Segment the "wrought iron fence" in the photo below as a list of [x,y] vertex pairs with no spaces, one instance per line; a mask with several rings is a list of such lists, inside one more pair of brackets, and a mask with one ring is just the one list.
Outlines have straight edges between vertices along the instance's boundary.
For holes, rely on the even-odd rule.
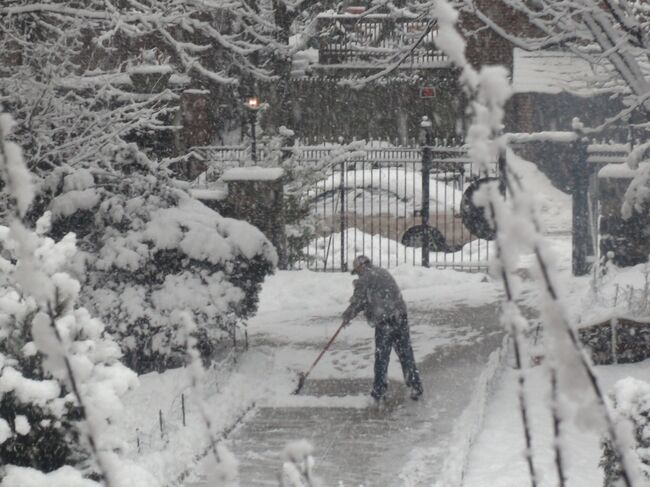
[[[377,265],[388,268],[404,263],[421,264],[424,230],[422,225],[423,189],[422,148],[388,147],[351,152],[349,157],[338,153],[337,158],[305,194],[313,220],[314,230],[313,238],[306,248],[304,264],[309,268],[323,270],[345,270],[356,255],[364,253]],[[471,183],[483,176],[469,158],[465,146],[436,146],[432,148],[432,159],[429,171],[429,213],[430,265],[475,270],[486,268],[490,255],[490,243],[472,234],[465,225],[461,213],[464,193]],[[301,152],[313,161],[331,158],[331,149],[311,148]],[[497,175],[495,163],[491,176]]]
[[[321,270],[345,270],[356,255],[364,253],[380,267],[392,267],[404,263],[419,264],[423,262],[422,247],[426,245],[423,222],[423,149],[415,146],[402,147],[379,142],[361,142],[344,145],[337,144],[303,145],[278,149],[292,154],[294,166],[302,168],[310,182],[304,185],[300,197],[302,205],[308,207],[309,214],[302,226],[309,226],[309,240],[297,251],[298,257],[292,259],[293,267]],[[461,210],[469,203],[464,195],[472,183],[483,177],[497,175],[496,162],[488,174],[481,174],[467,155],[467,149],[459,139],[435,139],[430,147],[428,215],[429,262],[431,266],[477,270],[486,268],[490,255],[490,242],[479,238],[468,229]],[[252,164],[248,147],[203,147],[194,149],[209,162],[208,169],[194,182],[197,187],[209,186],[228,168]],[[258,160],[265,161],[271,149],[260,144]]]
[[395,17],[389,14],[372,14],[360,15],[338,14],[322,14],[318,17],[319,31],[323,33],[319,40],[319,65],[347,65],[351,67],[364,67],[373,62],[392,61],[402,53],[408,52],[408,58],[402,67],[415,66],[447,66],[449,61],[446,55],[436,47],[435,40],[438,32],[437,23],[433,19],[414,17]]

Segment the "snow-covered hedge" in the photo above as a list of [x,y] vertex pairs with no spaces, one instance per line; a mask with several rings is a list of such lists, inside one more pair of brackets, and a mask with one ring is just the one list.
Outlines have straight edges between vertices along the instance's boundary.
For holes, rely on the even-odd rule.
[[42,193],[53,216],[53,236],[73,231],[77,234],[83,253],[71,266],[82,283],[81,301],[103,320],[122,347],[125,363],[141,373],[181,364],[185,354],[182,336],[178,331],[181,324],[180,311],[190,311],[198,326],[200,348],[204,356],[209,356],[219,341],[229,336],[236,325],[256,311],[260,283],[273,269],[277,261],[275,250],[259,230],[244,222],[223,217],[174,187],[164,174],[155,174],[145,167],[116,182],[96,172],[59,167],[43,183]]
[[[632,426],[633,430],[631,437],[635,439],[635,444],[629,445],[634,453],[633,457],[638,466],[646,479],[650,479],[650,384],[633,378],[629,377],[617,382],[612,395],[615,408],[618,418],[619,428]],[[614,452],[609,438],[602,441],[603,453],[600,464],[605,473],[604,487],[614,487],[622,484],[621,465]]]

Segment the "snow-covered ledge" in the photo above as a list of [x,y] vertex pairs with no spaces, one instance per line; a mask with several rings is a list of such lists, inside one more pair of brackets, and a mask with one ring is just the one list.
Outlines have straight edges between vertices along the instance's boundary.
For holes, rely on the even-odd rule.
[[225,182],[242,181],[275,181],[281,179],[284,175],[284,169],[280,168],[273,168],[253,166],[246,167],[234,168],[225,171],[221,178],[221,180]]
[[633,178],[636,172],[635,170],[631,168],[628,164],[624,163],[620,163],[618,164],[608,164],[601,168],[598,173],[599,178],[625,179],[629,180]]

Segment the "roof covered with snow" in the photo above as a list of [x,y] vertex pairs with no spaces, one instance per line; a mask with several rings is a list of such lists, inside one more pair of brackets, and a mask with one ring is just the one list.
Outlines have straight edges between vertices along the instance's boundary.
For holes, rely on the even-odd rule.
[[560,51],[540,51],[530,52],[516,47],[513,52],[513,89],[515,93],[539,93],[556,94],[564,92],[580,96],[589,96],[595,93],[591,84],[595,75],[593,67],[585,60],[571,53]]

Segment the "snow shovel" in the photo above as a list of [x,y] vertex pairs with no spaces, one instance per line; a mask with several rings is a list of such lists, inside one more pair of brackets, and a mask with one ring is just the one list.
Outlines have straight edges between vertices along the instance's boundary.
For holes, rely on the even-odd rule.
[[299,379],[297,387],[293,393],[294,395],[299,394],[304,385],[306,379],[316,365],[331,345],[336,338],[339,333],[348,322],[344,321],[339,327],[324,348],[320,353],[309,369],[304,373],[299,373]]

